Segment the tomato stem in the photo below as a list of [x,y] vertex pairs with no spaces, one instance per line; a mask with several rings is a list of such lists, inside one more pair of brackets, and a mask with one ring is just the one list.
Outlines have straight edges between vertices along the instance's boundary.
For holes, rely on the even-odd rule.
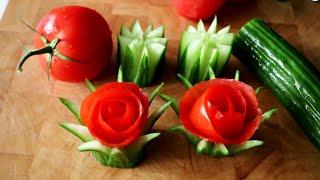
[[45,46],[45,47],[35,50],[30,51],[29,49],[28,52],[20,59],[17,70],[19,71],[17,72],[19,72],[23,71],[22,67],[23,65],[29,57],[36,55],[39,55],[48,53],[52,53],[52,48],[49,46]]

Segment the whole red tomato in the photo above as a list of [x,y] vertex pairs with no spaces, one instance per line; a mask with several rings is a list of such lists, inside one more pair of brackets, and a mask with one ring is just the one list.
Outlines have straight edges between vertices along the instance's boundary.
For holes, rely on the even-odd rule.
[[54,53],[51,63],[48,63],[48,54],[50,54],[50,47],[44,54],[40,55],[40,63],[43,68],[47,70],[50,64],[50,75],[57,79],[64,81],[75,82],[85,81],[85,78],[92,79],[101,73],[109,63],[113,47],[111,33],[110,29],[105,19],[98,13],[94,10],[85,7],[77,6],[66,6],[53,9],[42,18],[36,28],[39,33],[35,33],[34,38],[35,47],[39,49],[45,47],[46,45],[41,38],[40,34],[48,40],[48,44],[58,39],[59,41],[53,49],[65,57],[55,55]]
[[211,142],[227,144],[240,144],[251,138],[259,126],[262,118],[261,111],[258,105],[258,100],[252,87],[240,81],[228,79],[214,79],[209,81],[205,81],[197,84],[187,91],[180,103],[180,120],[181,122],[187,130],[196,135]]
[[127,82],[111,82],[113,83],[108,83],[102,86],[85,98],[81,105],[80,115],[84,123],[88,128],[91,134],[103,144],[109,147],[124,147],[131,143],[139,137],[146,126],[149,107],[149,102],[148,97],[135,83]]
[[225,2],[225,0],[173,0],[173,3],[178,13],[183,16],[190,19],[195,20],[204,19],[202,20],[208,19],[214,15],[218,12]]

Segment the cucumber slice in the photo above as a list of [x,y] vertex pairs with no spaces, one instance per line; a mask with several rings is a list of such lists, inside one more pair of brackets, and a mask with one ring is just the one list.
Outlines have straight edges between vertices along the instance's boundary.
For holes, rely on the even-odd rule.
[[[205,27],[201,19],[198,23],[196,28],[189,26],[183,33],[181,39],[179,48],[178,65],[178,72],[191,82],[192,84],[209,79],[209,77],[213,77],[213,73],[217,75],[221,72],[229,58],[231,53],[231,48],[234,38],[233,33],[228,33],[230,26],[225,27],[216,33],[217,29],[217,17],[215,17],[210,26],[207,32],[205,29]],[[209,65],[214,72],[215,73],[210,72],[209,75]],[[217,50],[213,52],[212,50]]]
[[198,77],[195,78],[197,78],[196,82],[204,81],[207,77],[208,69],[208,63],[209,65],[212,49],[212,48],[208,42],[206,42],[202,47],[201,49],[199,67],[200,68]]
[[202,20],[200,20],[197,25],[197,31],[204,32],[206,32],[205,27]]
[[120,35],[128,38],[134,38],[134,35],[128,30],[129,29],[123,26],[121,26],[120,33]]
[[228,33],[230,29],[230,25],[228,26],[227,26],[218,31],[217,34],[223,34]]
[[59,97],[60,102],[66,107],[68,108],[71,113],[75,116],[79,123],[83,124],[80,114],[80,110],[79,106],[76,105],[76,104],[69,100],[65,98],[61,97]]
[[160,38],[164,37],[164,26],[159,26],[159,27],[153,30],[146,34],[146,37],[149,38]]
[[140,23],[137,19],[132,25],[130,29],[131,33],[134,35],[143,35],[143,31],[141,27]]
[[183,75],[191,82],[193,81],[189,79],[191,76],[191,72],[193,68],[193,72],[192,73],[194,74],[196,70],[195,69],[197,65],[197,61],[198,61],[200,57],[200,53],[202,45],[202,41],[201,40],[198,40],[191,42],[187,48],[186,52],[185,63],[185,68],[183,72]]
[[77,137],[83,142],[87,142],[93,140],[93,138],[90,133],[87,127],[82,125],[71,123],[62,123],[59,125]]
[[125,64],[124,72],[125,78],[123,79],[130,81],[134,81],[140,65],[142,57],[142,53],[144,48],[144,44],[142,40],[138,38],[134,40],[126,47],[128,47],[126,51],[127,51],[125,60],[124,64]]
[[101,153],[108,155],[110,155],[110,154],[112,150],[112,148],[110,148],[106,146],[105,146],[98,141],[94,140],[88,142],[86,142],[78,146],[78,150],[81,152],[89,151],[93,151]]
[[229,58],[231,54],[231,50],[232,50],[231,46],[222,45],[218,44],[217,47],[217,49],[219,52],[218,58],[216,66],[215,74],[220,74],[227,62],[227,61]]
[[208,30],[208,33],[216,33],[217,25],[217,16],[215,16],[213,21],[210,26]]
[[188,26],[188,29],[187,27],[186,31],[191,32],[197,32],[197,29],[192,26]]
[[147,76],[149,72],[149,69],[148,64],[149,60],[148,53],[145,47],[144,45],[144,47],[140,63],[138,67],[138,69],[135,77],[133,81],[135,83],[140,86],[146,86],[144,85],[148,84],[147,79],[148,78]]
[[150,39],[147,39],[146,42],[147,44],[158,43],[163,45],[164,46],[168,45],[167,44],[167,40],[168,42],[167,38],[154,38]]
[[153,27],[153,25],[149,25],[146,29],[144,34],[147,34],[152,31]]
[[203,38],[203,37],[200,32],[194,32],[196,33],[186,31],[184,32],[183,32],[180,43],[179,54],[183,54],[186,49],[190,43],[191,42],[195,40],[198,40]]
[[262,146],[264,142],[259,140],[250,140],[242,144],[238,145],[230,145],[228,146],[228,150],[229,150],[231,154],[237,154],[246,150],[254,148],[260,146]]
[[120,64],[124,64],[127,47],[132,41],[133,40],[127,37],[123,36],[119,35],[121,36],[118,36],[119,47],[120,59]]
[[154,30],[152,25],[148,26],[144,34],[142,30],[139,21],[135,21],[131,27],[131,32],[127,32],[127,29],[122,27],[121,33],[122,32],[129,36],[129,37],[122,35],[118,36],[118,42],[119,46],[118,51],[118,59],[119,63],[122,67],[122,76],[120,76],[123,81],[130,81],[135,83],[141,86],[145,86],[151,83],[156,79],[155,74],[164,58],[167,44],[167,39],[163,37],[164,35],[164,29],[163,25],[155,29]]
[[166,47],[167,46],[157,43],[152,43],[147,45],[148,57],[149,57],[148,66],[149,68],[148,81],[152,81],[155,77],[155,72],[157,72],[157,66],[158,68],[161,62],[164,58]]
[[216,45],[219,44],[231,46],[233,42],[234,38],[234,34],[232,33],[227,33],[223,34],[214,34],[210,35],[210,41],[211,43]]
[[138,162],[142,157],[143,152],[146,145],[154,139],[158,137],[162,133],[151,133],[149,134],[148,134],[141,136],[135,141],[126,147],[125,150],[130,160],[134,162]]

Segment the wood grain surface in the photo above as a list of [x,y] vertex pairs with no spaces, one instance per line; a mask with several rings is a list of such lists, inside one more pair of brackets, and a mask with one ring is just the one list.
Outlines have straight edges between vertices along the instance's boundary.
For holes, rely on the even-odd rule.
[[[62,96],[80,103],[89,92],[82,83],[74,84],[56,81],[49,83],[44,72],[40,69],[35,56],[25,65],[24,72],[17,74],[15,68],[19,58],[23,53],[16,40],[18,36],[28,47],[32,48],[32,33],[17,20],[20,16],[34,27],[41,17],[50,9],[54,7],[73,4],[82,5],[95,9],[105,17],[113,32],[113,41],[116,48],[116,39],[121,24],[129,25],[137,18],[141,21],[144,27],[150,23],[157,25],[163,24],[167,27],[165,33],[169,40],[166,67],[159,81],[164,81],[166,84],[163,91],[179,99],[185,91],[183,87],[175,78],[175,70],[179,40],[181,33],[187,25],[195,23],[178,16],[171,5],[170,0],[20,0],[10,0],[0,24],[0,160],[0,179],[134,179],[265,179],[320,179],[320,154],[307,139],[287,111],[279,103],[269,90],[264,91],[258,96],[263,111],[273,107],[279,108],[279,112],[259,129],[254,138],[266,141],[264,146],[249,151],[233,157],[213,159],[202,155],[197,155],[185,139],[176,134],[170,134],[164,130],[180,122],[177,117],[171,109],[164,114],[156,124],[155,128],[162,132],[162,136],[150,144],[147,149],[144,161],[133,169],[118,169],[101,166],[87,153],[81,153],[76,150],[79,141],[57,125],[64,121],[75,122],[74,118],[59,102],[57,97]],[[284,2],[273,0],[252,0],[248,4],[235,6],[226,5],[219,14],[219,27],[231,24],[233,33],[237,31],[245,22],[254,17],[259,17],[264,19],[290,42],[307,56],[313,64],[320,68],[320,20],[320,4],[313,3],[309,0],[295,0]],[[255,87],[262,85],[252,72],[233,56],[223,77],[232,77],[235,69],[241,69],[241,80]],[[115,47],[112,60],[114,65],[94,83],[100,85],[106,82],[115,80],[116,71],[114,67],[116,55]],[[162,104],[161,100],[156,98],[151,109]],[[147,87],[146,91],[150,92],[154,87]]]

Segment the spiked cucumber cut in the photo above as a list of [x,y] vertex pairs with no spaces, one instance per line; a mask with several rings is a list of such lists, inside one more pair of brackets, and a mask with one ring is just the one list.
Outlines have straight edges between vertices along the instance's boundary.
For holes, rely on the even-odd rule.
[[225,27],[218,31],[217,30],[217,17],[215,17],[213,21],[208,30],[206,30],[202,20],[198,21],[197,27],[189,26],[183,33],[180,43],[178,62],[178,73],[184,76],[187,80],[193,84],[209,79],[210,72],[214,72],[215,75],[219,75],[228,61],[231,53],[234,34],[229,32],[230,26]]
[[121,27],[120,34],[118,37],[118,60],[120,65],[119,70],[119,76],[121,76],[123,81],[128,81],[133,82],[141,86],[146,86],[154,82],[156,78],[156,74],[165,57],[165,53],[167,45],[167,38],[164,38],[164,27],[160,26],[154,29],[152,25],[148,26],[145,31],[143,31],[140,24],[137,19],[131,26],[130,30],[123,26]]

